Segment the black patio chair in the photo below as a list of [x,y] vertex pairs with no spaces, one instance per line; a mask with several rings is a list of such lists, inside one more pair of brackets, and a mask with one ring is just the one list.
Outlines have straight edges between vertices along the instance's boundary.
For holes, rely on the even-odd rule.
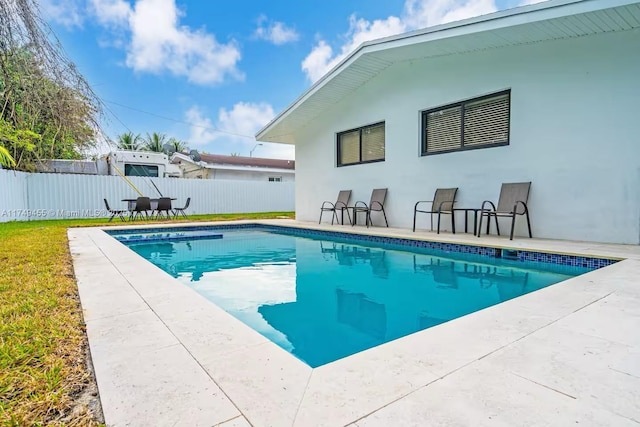
[[363,211],[366,215],[366,226],[372,225],[371,212],[382,212],[385,222],[387,228],[389,226],[384,208],[384,203],[386,198],[387,188],[381,189],[373,189],[370,201],[368,205],[363,201],[357,201],[353,208],[353,220],[352,225],[355,225],[357,221],[357,214]]
[[[437,233],[439,234],[440,230],[441,216],[443,214],[451,215],[452,232],[455,234],[455,220],[453,212],[453,207],[458,188],[441,188],[436,190],[432,201],[417,201],[414,207],[413,228],[414,233],[416,229],[416,219],[417,213],[424,213],[429,214],[431,226],[429,230],[433,231],[433,214],[438,214],[437,223]],[[430,210],[423,210],[420,205],[425,203],[431,203]]]
[[151,202],[149,197],[138,197],[133,208],[130,213],[130,220],[134,220],[139,217],[142,217],[142,213],[144,213],[143,219],[149,219],[149,211],[151,211]]
[[187,214],[186,216],[185,210],[189,207],[190,203],[190,197],[188,197],[186,201],[185,206],[181,208],[175,207],[177,208],[173,208],[174,216],[174,218],[176,218],[181,214],[186,220],[187,218]]
[[154,211],[153,211],[151,216],[156,215],[156,219],[163,217],[163,211],[166,216],[166,220],[170,219],[173,209],[172,208],[171,198],[166,197],[162,197],[157,200],[157,204]]
[[510,240],[513,240],[516,215],[524,215],[526,219],[527,223],[529,237],[532,238],[528,207],[527,205],[531,182],[523,182],[519,183],[503,183],[501,189],[497,207],[493,202],[486,200],[482,203],[478,228],[478,238],[481,234],[483,217],[487,217],[486,235],[490,233],[490,228],[491,218],[494,218],[496,227],[497,234],[500,235],[498,217],[507,217],[512,219],[510,235]]
[[108,199],[103,199],[105,204],[106,209],[111,215],[108,221],[109,223],[113,220],[115,216],[118,216],[123,222],[127,220],[126,219],[123,215],[129,211],[125,210],[119,210],[111,209],[107,200]]
[[338,220],[337,213],[340,210],[342,221],[344,212],[346,210],[350,224],[351,222],[351,218],[347,207],[351,194],[351,190],[341,190],[335,203],[328,201],[323,202],[320,215],[319,224],[321,223],[323,213],[326,211],[328,212],[332,212],[332,217],[331,224],[334,225],[334,220]]

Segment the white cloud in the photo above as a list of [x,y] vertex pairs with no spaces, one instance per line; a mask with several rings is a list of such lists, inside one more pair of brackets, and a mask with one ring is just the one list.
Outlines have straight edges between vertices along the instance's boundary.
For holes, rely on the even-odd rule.
[[262,16],[258,21],[258,26],[254,34],[257,38],[266,40],[276,45],[280,45],[296,41],[300,38],[298,33],[294,28],[288,27],[284,23],[276,21],[274,22],[268,22],[266,17]]
[[406,31],[406,25],[404,21],[396,16],[391,16],[383,20],[376,20],[370,22],[362,18],[358,19],[352,14],[349,19],[350,28],[347,34],[349,38],[348,42],[342,47],[342,53],[349,53],[362,43],[368,41],[397,34]]
[[211,120],[203,115],[202,111],[196,106],[194,106],[185,113],[186,120],[191,124],[190,135],[187,143],[191,146],[202,146],[214,141],[219,133],[213,130],[215,127]]
[[219,111],[218,123],[220,128],[235,134],[249,136],[253,137],[253,135],[274,117],[275,113],[271,105],[267,103],[246,103],[240,102],[235,104],[231,110],[227,110],[222,107]]
[[411,30],[450,22],[497,11],[495,0],[405,0],[403,11],[400,17],[390,16],[385,19],[371,21],[351,15],[349,19],[349,29],[344,35],[345,40],[338,52],[334,54],[333,48],[324,40],[320,39],[303,61],[301,67],[311,82],[315,82],[364,42],[402,33]]
[[521,2],[520,2],[518,6],[525,6],[540,3],[549,0],[525,0]]
[[129,18],[133,12],[130,4],[123,0],[89,0],[89,8],[100,24],[105,26],[126,27],[128,24]]
[[338,63],[343,58],[340,56],[333,57],[333,50],[324,40],[320,40],[317,44],[302,62],[302,70],[306,73],[308,78],[313,82],[317,81],[321,77],[330,69]]
[[62,25],[68,28],[79,27],[83,26],[84,16],[83,0],[37,0],[38,6],[43,14],[44,18],[48,21],[52,21]]
[[406,0],[403,13],[403,19],[411,29],[423,28],[464,19],[494,12],[498,9],[494,0]]
[[324,40],[320,40],[307,57],[302,61],[302,68],[312,82],[316,81],[329,70],[335,66],[363,42],[400,33],[406,31],[406,26],[398,17],[391,16],[384,20],[375,20],[371,22],[361,18],[357,18],[352,14],[349,19],[349,29],[345,36],[347,40],[342,46],[339,54],[333,56],[333,50]]
[[[215,122],[205,115],[198,106],[194,106],[185,113],[186,120],[191,124],[190,135],[187,141],[191,147],[204,147],[215,142],[220,144],[225,143],[225,148],[228,152],[221,152],[219,146],[214,146],[211,151],[223,154],[229,154],[233,152],[238,152],[242,155],[249,155],[249,151],[256,146],[255,133],[270,121],[276,115],[271,104],[266,103],[238,102],[231,109],[221,108]],[[258,157],[294,159],[294,147],[282,144],[260,143],[263,144],[255,149],[254,156]]]
[[[123,46],[126,50],[126,65],[135,71],[157,74],[168,72],[176,76],[185,77],[191,82],[204,85],[220,83],[227,77],[242,79],[244,75],[235,67],[241,57],[240,49],[234,40],[225,43],[218,42],[215,36],[203,29],[194,30],[179,23],[183,13],[176,5],[175,0],[137,0],[133,6],[125,0],[89,0],[91,10],[100,24],[111,30],[114,38],[113,46]],[[122,41],[124,31],[128,39]],[[102,39],[103,44],[109,44]]]

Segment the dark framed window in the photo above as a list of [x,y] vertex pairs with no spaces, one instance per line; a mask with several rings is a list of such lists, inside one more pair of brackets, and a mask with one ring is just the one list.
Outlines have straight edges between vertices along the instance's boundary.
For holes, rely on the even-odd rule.
[[428,110],[422,112],[422,155],[429,155],[474,149],[508,145],[510,133],[510,90],[500,92]]
[[385,161],[385,122],[379,123],[339,133],[337,136],[337,165],[342,166]]
[[159,169],[158,171],[158,166],[149,165],[145,165],[125,164],[125,176],[131,176],[154,177],[158,177]]

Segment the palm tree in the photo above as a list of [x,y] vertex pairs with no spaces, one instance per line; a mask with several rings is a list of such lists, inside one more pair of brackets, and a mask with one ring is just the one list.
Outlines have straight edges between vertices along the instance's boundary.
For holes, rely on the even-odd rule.
[[154,132],[151,134],[147,133],[146,137],[144,139],[144,144],[143,148],[145,151],[158,152],[163,153],[165,150],[163,146],[167,139],[166,134],[161,134]]
[[172,137],[168,140],[167,145],[168,143],[171,147],[173,152],[183,152],[187,149],[186,144],[185,142]]
[[8,150],[4,147],[0,145],[0,166],[12,167],[16,165],[15,161]]
[[140,149],[140,142],[141,138],[139,134],[135,134],[135,136],[132,132],[128,132],[117,136],[117,145],[119,149],[124,150],[135,151]]

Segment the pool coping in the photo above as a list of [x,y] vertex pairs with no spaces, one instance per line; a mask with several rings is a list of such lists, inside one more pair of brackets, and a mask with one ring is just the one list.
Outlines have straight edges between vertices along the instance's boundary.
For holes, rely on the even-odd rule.
[[[392,408],[483,364],[494,355],[568,318],[625,290],[640,264],[640,248],[634,246],[521,239],[511,241],[490,236],[475,240],[471,237],[402,230],[318,225],[285,220],[197,223],[193,225],[260,224],[406,238],[410,236],[420,240],[505,248],[624,260],[555,285],[313,369],[185,286],[175,287],[174,278],[147,262],[99,228],[69,229],[69,237],[97,380],[107,424],[133,423],[156,416],[154,424],[184,423],[187,418],[190,425],[245,422],[249,425],[375,425],[375,418]],[[138,366],[129,376],[118,375],[123,366]],[[158,228],[154,225],[109,227],[108,230],[135,228]],[[160,381],[150,375],[164,375],[172,367],[173,375]],[[184,390],[184,378],[192,378],[190,384],[201,388]],[[451,337],[464,337],[465,353],[460,355],[460,341]],[[176,394],[182,390],[192,397],[183,402]],[[163,405],[173,407],[172,413],[157,410]],[[123,404],[123,396],[133,403]],[[183,222],[170,227],[185,227]]]

